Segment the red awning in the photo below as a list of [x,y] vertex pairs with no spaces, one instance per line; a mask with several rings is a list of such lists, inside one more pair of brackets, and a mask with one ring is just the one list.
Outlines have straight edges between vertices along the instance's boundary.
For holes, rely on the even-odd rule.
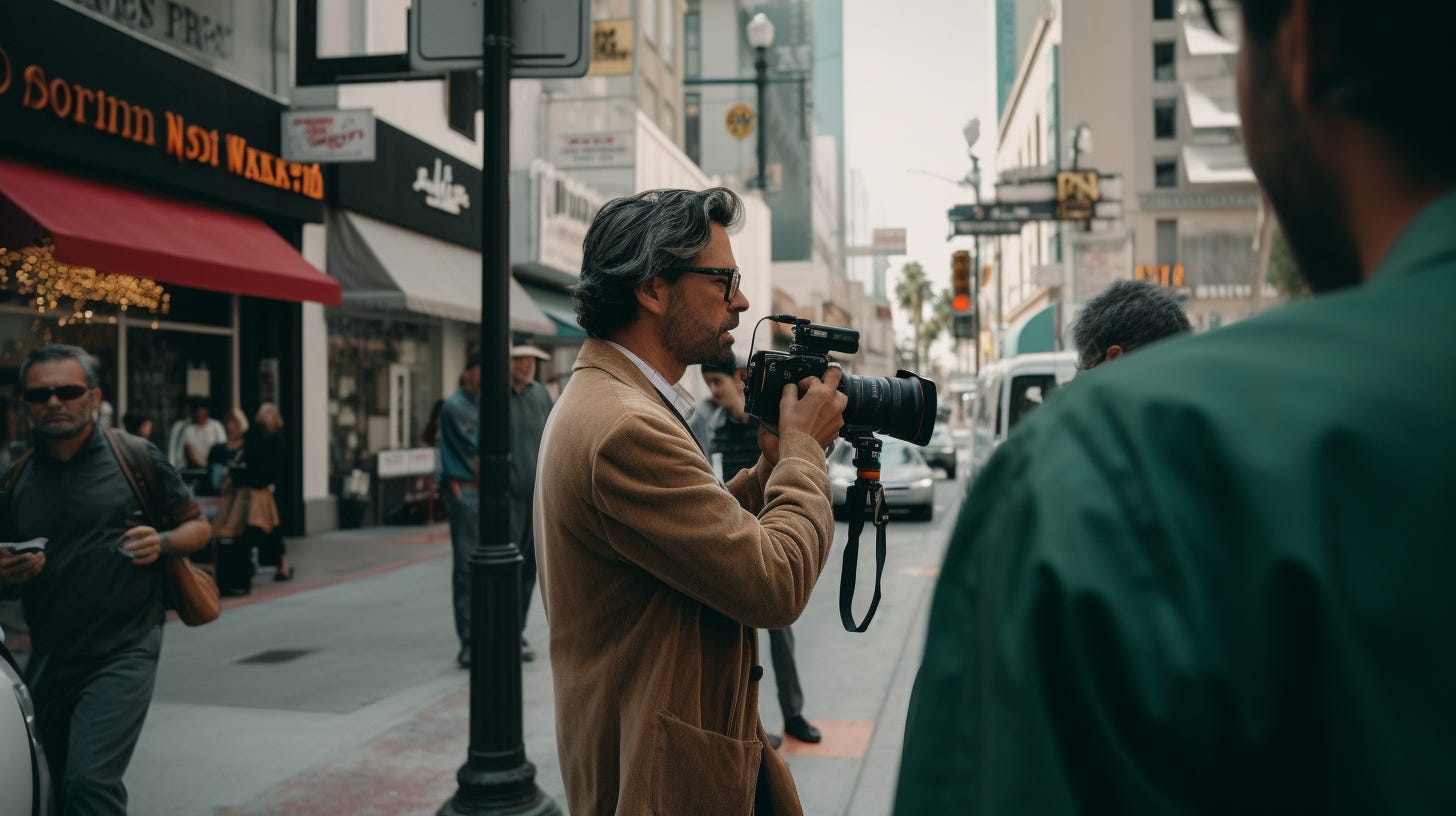
[[56,260],[70,264],[195,288],[279,300],[316,302],[338,306],[342,290],[337,282],[311,265],[273,229],[255,218],[165,198],[51,171],[0,157],[0,193],[15,209],[0,207],[0,240],[31,241],[39,234],[24,234],[24,216],[52,235]]

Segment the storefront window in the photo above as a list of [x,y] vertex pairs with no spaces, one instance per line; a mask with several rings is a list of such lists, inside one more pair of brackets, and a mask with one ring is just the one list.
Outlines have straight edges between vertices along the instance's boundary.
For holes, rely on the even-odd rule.
[[439,378],[440,328],[428,324],[336,313],[328,315],[329,343],[329,392],[331,485],[336,493],[354,469],[371,470],[371,459],[380,451],[421,446],[420,438],[436,401],[444,396]]
[[231,336],[131,326],[127,330],[128,389],[126,409],[145,413],[151,417],[153,430],[149,439],[165,452],[169,451],[171,435],[175,425],[188,419],[190,404],[195,400],[207,404],[211,417],[221,421],[225,412],[234,405],[231,390]]

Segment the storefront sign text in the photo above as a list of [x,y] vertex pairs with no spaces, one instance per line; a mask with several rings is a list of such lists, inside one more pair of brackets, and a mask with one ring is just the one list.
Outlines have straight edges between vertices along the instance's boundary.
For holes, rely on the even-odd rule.
[[282,117],[282,153],[286,159],[309,162],[367,162],[375,160],[376,146],[376,124],[372,109],[353,109],[349,110],[302,110],[285,112]]
[[233,29],[233,0],[70,0],[74,5],[103,16],[146,36],[213,57],[228,57],[232,51]]
[[420,167],[416,169],[416,177],[412,187],[413,191],[426,193],[425,205],[455,215],[460,215],[461,209],[470,207],[469,195],[464,185],[454,183],[452,166],[435,159],[432,176],[428,167]]
[[[182,114],[163,110],[167,133],[160,147],[179,162],[190,161],[222,169],[245,180],[288,191],[315,200],[322,200],[324,193],[323,175],[319,165],[287,161],[266,151],[248,145],[245,137],[186,122]],[[49,76],[41,66],[33,64],[21,70],[21,105],[27,109],[48,114],[79,127],[89,127],[115,137],[158,148],[157,117],[150,108],[122,99],[99,88],[89,88],[58,76]],[[10,91],[16,80],[7,52],[0,47],[0,97]]]

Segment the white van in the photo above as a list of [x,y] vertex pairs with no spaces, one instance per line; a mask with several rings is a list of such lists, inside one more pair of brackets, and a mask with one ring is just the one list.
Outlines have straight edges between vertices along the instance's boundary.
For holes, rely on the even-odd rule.
[[978,379],[978,392],[971,421],[971,479],[975,478],[1013,428],[1035,408],[1043,403],[1052,391],[1072,380],[1076,373],[1076,352],[1059,352],[1023,354],[991,363],[983,367]]

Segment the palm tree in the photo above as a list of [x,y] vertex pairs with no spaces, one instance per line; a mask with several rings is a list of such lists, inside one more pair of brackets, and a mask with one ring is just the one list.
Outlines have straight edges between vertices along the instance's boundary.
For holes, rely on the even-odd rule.
[[923,267],[917,261],[910,261],[903,266],[900,277],[896,284],[895,291],[899,306],[908,313],[914,330],[914,339],[913,346],[915,371],[919,371],[921,367],[921,332],[924,321],[924,307],[933,298],[933,289],[925,274]]
[[[949,289],[941,289],[935,293],[930,315],[922,324],[920,338],[919,354],[921,358],[928,358],[931,347],[951,324],[953,311],[953,297]],[[917,368],[917,373],[921,373]]]

